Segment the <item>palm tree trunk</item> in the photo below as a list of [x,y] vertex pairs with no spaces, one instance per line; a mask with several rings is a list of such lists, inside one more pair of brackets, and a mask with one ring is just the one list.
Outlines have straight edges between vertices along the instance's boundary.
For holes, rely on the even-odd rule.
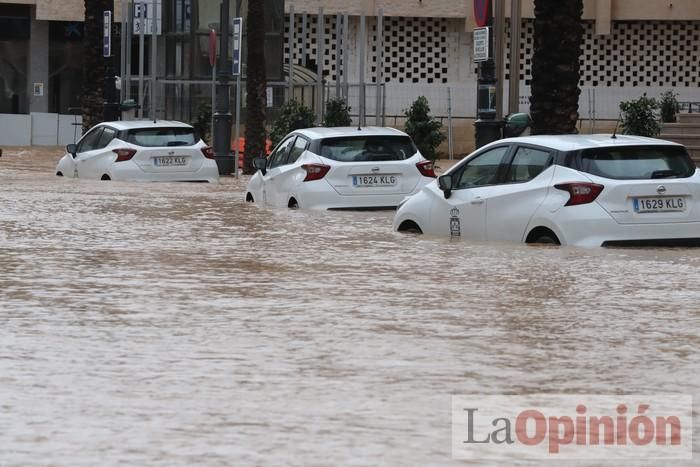
[[247,95],[246,102],[247,114],[245,136],[245,153],[243,174],[251,174],[255,172],[252,163],[254,158],[264,156],[266,133],[265,125],[266,117],[266,92],[265,33],[265,2],[261,0],[248,1],[247,34],[247,72],[246,77]]
[[578,113],[581,45],[583,34],[582,18],[583,8],[583,0],[535,0],[535,14],[534,49],[531,94],[531,116],[533,121],[532,134],[572,134],[577,132]]
[[103,55],[103,14],[105,10],[113,10],[113,0],[85,0],[84,47],[83,78],[82,110],[83,126],[84,131],[90,128],[103,120],[105,78],[107,62]]

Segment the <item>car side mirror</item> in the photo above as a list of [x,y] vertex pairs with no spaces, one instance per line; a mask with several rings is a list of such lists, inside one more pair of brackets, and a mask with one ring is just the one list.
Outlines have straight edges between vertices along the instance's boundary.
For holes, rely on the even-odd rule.
[[75,144],[68,144],[66,147],[66,151],[70,154],[75,158],[77,154],[77,145]]
[[253,167],[256,169],[261,171],[264,176],[266,173],[267,159],[263,157],[258,157],[260,158],[254,158],[253,161]]
[[453,179],[451,175],[447,174],[448,175],[443,175],[438,178],[438,185],[440,189],[444,192],[445,199],[450,198],[453,187]]

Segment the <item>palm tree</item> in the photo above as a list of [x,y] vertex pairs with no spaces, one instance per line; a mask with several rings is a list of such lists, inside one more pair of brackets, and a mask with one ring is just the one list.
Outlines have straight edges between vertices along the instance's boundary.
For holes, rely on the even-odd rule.
[[583,34],[582,18],[583,8],[583,0],[535,0],[535,16],[534,49],[531,91],[531,100],[532,134],[568,134],[577,133],[576,125],[579,117],[578,106],[580,91],[579,87],[581,46]]
[[106,69],[107,64],[103,54],[103,13],[107,10],[113,11],[113,0],[85,0],[84,44],[83,73],[83,89],[81,102],[83,123],[83,129],[86,130],[103,120],[104,102],[104,93]]
[[247,29],[247,66],[246,79],[247,95],[246,102],[247,114],[245,136],[245,145],[244,174],[252,174],[255,170],[252,164],[252,160],[265,154],[266,131],[265,127],[266,115],[266,67],[264,50],[265,38],[265,2],[261,0],[250,0],[248,4]]

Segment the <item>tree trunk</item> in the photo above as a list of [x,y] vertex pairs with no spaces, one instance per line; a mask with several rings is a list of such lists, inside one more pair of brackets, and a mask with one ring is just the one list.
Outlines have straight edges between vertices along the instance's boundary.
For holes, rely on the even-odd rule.
[[265,123],[266,119],[266,67],[264,50],[265,38],[265,2],[258,0],[248,2],[247,33],[247,72],[246,76],[247,96],[246,100],[247,114],[245,136],[244,174],[251,174],[255,172],[252,162],[254,158],[264,156],[266,135]]
[[103,55],[103,14],[105,10],[113,10],[113,0],[85,0],[84,46],[83,79],[83,92],[81,101],[83,124],[84,131],[103,121],[105,79],[107,62]]
[[531,100],[532,134],[573,134],[577,132],[579,94],[581,44],[583,36],[582,16],[583,10],[583,0],[535,0],[535,16],[534,49],[531,92]]

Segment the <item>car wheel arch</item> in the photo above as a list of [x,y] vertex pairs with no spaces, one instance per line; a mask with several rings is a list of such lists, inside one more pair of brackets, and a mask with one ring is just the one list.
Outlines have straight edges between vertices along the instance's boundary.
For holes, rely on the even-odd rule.
[[423,232],[419,225],[414,221],[410,219],[402,221],[399,225],[397,229],[398,232],[407,233],[423,234]]
[[531,244],[552,244],[561,245],[561,240],[557,234],[551,229],[547,227],[543,226],[538,226],[532,229],[531,229],[526,238],[524,243]]
[[248,192],[247,192],[245,200],[247,202],[253,203],[255,202],[252,193]]

